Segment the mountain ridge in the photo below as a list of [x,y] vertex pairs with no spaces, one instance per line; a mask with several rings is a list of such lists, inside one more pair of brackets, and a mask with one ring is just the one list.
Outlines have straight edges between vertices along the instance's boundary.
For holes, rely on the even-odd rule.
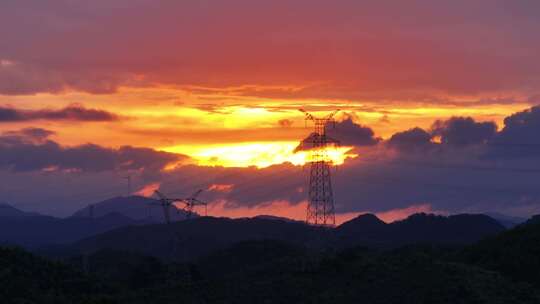
[[[101,249],[107,249],[138,252],[143,254],[170,259],[191,259],[242,241],[271,239],[293,243],[312,248],[324,248],[328,246],[340,248],[363,246],[382,248],[393,248],[408,244],[421,243],[428,243],[454,245],[468,244],[488,236],[504,231],[504,227],[488,216],[468,215],[461,215],[446,217],[423,214],[417,214],[402,221],[386,224],[373,215],[363,215],[334,228],[311,226],[301,222],[289,222],[278,219],[254,218],[243,218],[237,219],[210,217],[203,217],[166,224],[122,227],[80,241],[70,245],[73,251],[89,251]],[[464,232],[468,227],[477,230]]]
[[[115,212],[126,216],[134,220],[139,220],[156,223],[163,222],[164,218],[163,212],[159,204],[159,200],[142,196],[135,195],[131,196],[119,196],[108,199],[89,205],[74,212],[71,217],[81,218],[82,217],[89,217],[91,213],[97,217],[102,216],[106,214]],[[186,212],[172,205],[170,215],[172,221],[177,221],[186,219]],[[194,218],[199,215],[193,214]],[[93,210],[89,211],[92,205]]]

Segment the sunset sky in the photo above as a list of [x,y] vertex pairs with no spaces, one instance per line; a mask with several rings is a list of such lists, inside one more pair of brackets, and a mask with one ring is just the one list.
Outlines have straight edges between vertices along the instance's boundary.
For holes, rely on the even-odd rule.
[[417,211],[442,213],[471,212],[497,212],[521,217],[540,212],[540,108],[534,108],[540,101],[540,1],[445,1],[421,0],[403,1],[278,1],[252,1],[50,0],[9,0],[0,2],[0,199],[23,209],[65,217],[87,204],[126,193],[124,176],[132,175],[135,190],[143,194],[156,187],[172,195],[186,195],[201,187],[206,190],[201,197],[210,202],[213,216],[252,216],[260,213],[305,218],[307,172],[307,152],[294,150],[310,132],[300,108],[321,116],[339,108],[337,129],[329,130],[344,146],[331,154],[339,165],[334,174],[337,220],[372,211],[389,221]]

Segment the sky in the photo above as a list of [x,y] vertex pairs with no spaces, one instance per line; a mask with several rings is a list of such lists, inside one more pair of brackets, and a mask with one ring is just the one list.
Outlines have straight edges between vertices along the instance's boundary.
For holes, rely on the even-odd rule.
[[304,219],[309,152],[296,149],[313,128],[299,108],[321,117],[339,108],[336,129],[327,129],[343,146],[330,150],[338,222],[369,211],[389,221],[420,211],[444,214],[494,212],[526,217],[540,212],[539,174],[540,90],[540,41],[536,35],[540,22],[540,2],[531,0],[382,1],[338,0],[255,1],[47,0],[5,0],[0,5],[0,199],[22,209],[65,217],[92,202],[127,193],[125,176],[132,176],[134,192],[147,195],[158,189],[173,196],[187,195],[199,188],[206,190],[201,197],[210,202],[210,215],[235,217],[268,214]]

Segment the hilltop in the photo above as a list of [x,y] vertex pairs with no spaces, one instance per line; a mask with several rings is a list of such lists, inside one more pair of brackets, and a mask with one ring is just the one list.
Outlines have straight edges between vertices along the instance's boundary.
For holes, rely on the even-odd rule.
[[278,240],[312,248],[344,248],[358,246],[366,246],[374,248],[396,248],[407,244],[426,243],[449,245],[460,245],[472,243],[484,237],[496,234],[504,231],[504,227],[489,217],[481,215],[460,215],[445,217],[426,214],[415,214],[404,220],[387,224],[372,215],[362,215],[335,228],[327,228],[311,226],[304,223],[264,217],[233,219],[226,218],[202,217],[173,223],[123,227],[92,237],[80,241],[70,246],[66,250],[74,252],[109,249],[136,252],[147,255],[176,260],[189,260],[242,241],[255,240]]
[[[164,222],[164,216],[158,200],[141,196],[119,196],[89,205],[75,212],[72,216],[78,218],[91,216],[90,206],[94,206],[92,212],[94,217],[100,217],[112,213],[118,213],[134,220],[143,221],[150,223],[160,223]],[[183,210],[179,209],[172,205],[170,211],[171,221],[178,221],[186,219],[186,214]],[[199,215],[193,214],[194,218]]]

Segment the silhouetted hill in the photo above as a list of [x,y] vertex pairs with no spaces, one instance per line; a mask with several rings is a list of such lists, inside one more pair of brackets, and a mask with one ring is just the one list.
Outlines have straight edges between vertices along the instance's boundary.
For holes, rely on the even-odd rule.
[[139,264],[141,269],[155,269],[154,272],[141,271],[138,276],[134,270],[138,268],[136,263],[126,269],[132,277],[144,277],[135,286],[131,280],[123,280],[125,286],[122,292],[111,293],[109,298],[121,303],[239,303],[367,303],[374,304],[461,303],[518,304],[537,303],[540,299],[537,291],[523,284],[517,284],[492,271],[487,271],[475,266],[441,260],[422,250],[411,249],[380,252],[365,250],[349,250],[335,254],[318,255],[310,253],[305,249],[277,241],[263,240],[238,243],[186,266],[187,271],[182,272],[180,265],[171,265],[167,276],[159,276],[165,273],[163,265],[146,259],[126,258]]
[[356,218],[341,225],[336,228],[336,233],[338,244],[342,246],[352,246],[356,245],[388,247],[395,247],[407,244],[420,243],[451,244],[469,244],[485,237],[504,231],[505,228],[495,220],[485,215],[472,215],[466,214],[447,216],[449,217],[420,213],[411,215],[406,219],[387,224],[380,220],[375,215],[369,214],[361,215]]
[[540,215],[533,215],[532,217],[525,222],[525,224],[540,224]]
[[[123,196],[121,197],[117,197],[93,204],[93,211],[94,217],[99,217],[111,213],[118,213],[135,220],[157,223],[165,222],[162,208],[158,205],[159,201],[154,199],[140,196]],[[171,221],[177,221],[184,220],[186,216],[185,212],[172,206],[170,211]],[[75,212],[72,216],[78,218],[90,216],[90,205]],[[198,215],[194,214],[195,218]]]
[[353,219],[346,222],[338,226],[335,230],[341,233],[351,235],[358,235],[366,233],[367,234],[375,234],[379,233],[387,227],[387,224],[376,216],[372,214],[362,214]]
[[493,212],[489,212],[484,214],[496,220],[506,228],[512,228],[518,225],[527,221],[527,219],[525,218],[510,216],[504,214]]
[[72,218],[62,219],[46,216],[3,217],[0,221],[0,244],[14,244],[29,247],[33,247],[56,244],[70,243],[74,241],[124,226],[142,224],[120,214],[113,213],[97,218]]
[[16,303],[53,303],[57,304],[68,303],[82,303],[83,298],[96,293],[102,289],[96,282],[87,278],[79,271],[57,262],[53,262],[33,255],[29,253],[19,249],[6,248],[0,247],[0,302],[5,304]]
[[426,242],[456,244],[461,244],[472,243],[485,237],[499,233],[505,230],[503,226],[495,220],[485,215],[471,214],[464,214],[447,216],[449,217],[420,213],[411,216],[404,220],[391,223],[390,225],[397,236],[396,242],[409,243],[412,241],[417,242]]
[[205,255],[241,241],[252,240],[271,239],[288,241],[292,243],[314,245],[319,240],[321,228],[308,226],[303,223],[253,218],[233,219],[225,218],[201,217],[193,219],[165,224],[160,224],[126,227],[107,232],[78,242],[68,249],[73,252],[90,251],[101,249],[108,249],[137,252],[148,255],[169,259],[186,260]]
[[531,304],[540,302],[539,291],[524,283],[518,283],[493,271],[486,270],[474,265],[444,259],[439,250],[430,250],[420,246],[410,246],[402,249],[387,251],[379,251],[364,249],[349,249],[335,253],[313,251],[308,248],[274,240],[243,241],[226,247],[190,263],[166,263],[158,259],[121,251],[101,251],[89,256],[85,264],[90,272],[86,275],[76,270],[83,262],[71,259],[70,266],[38,258],[20,250],[0,249],[0,283],[0,302],[5,303],[151,303],[155,304],[176,303],[352,303],[391,304],[442,303]]
[[341,247],[362,246],[389,248],[399,247],[406,244],[423,243],[448,244],[455,245],[468,244],[487,236],[502,232],[505,228],[489,217],[480,215],[459,215],[447,217],[422,214],[416,214],[405,220],[388,224],[381,221],[373,215],[362,215],[334,229],[310,226],[300,222],[284,221],[280,219],[248,218],[237,219],[204,217],[168,224],[160,224],[124,227],[80,241],[66,249],[73,253],[106,249],[137,252],[142,254],[177,260],[189,260],[226,247],[241,241],[272,239],[309,247],[320,248],[331,246]]
[[160,259],[132,252],[107,250],[101,250],[94,253],[86,255],[84,259],[81,255],[68,258],[65,262],[77,269],[84,270],[89,274],[102,280],[107,281],[109,285],[117,287],[122,286],[130,289],[137,288],[146,288],[155,286],[166,283],[175,277],[181,277],[181,271],[185,271],[185,265],[167,264]]
[[0,218],[9,217],[19,217],[34,216],[38,216],[41,214],[30,212],[28,212],[22,211],[10,205],[4,203],[0,203]]
[[540,289],[540,222],[537,217],[533,217],[531,220],[512,229],[487,239],[481,241],[467,248],[462,252],[460,257],[463,261],[484,267],[484,268],[497,271],[515,280],[530,282]]
[[[239,244],[220,253],[222,264],[226,264],[232,257],[242,253],[243,257],[265,255],[262,251],[278,252],[280,248],[285,251],[285,256],[253,261],[247,258],[247,267],[237,266],[228,271],[221,268],[227,275],[214,277],[216,270],[212,267],[219,267],[220,263],[203,260],[197,266],[198,280],[208,282],[203,286],[210,286],[207,293],[195,293],[188,288],[181,290],[167,290],[160,292],[162,304],[174,298],[189,302],[201,297],[208,302],[223,303],[383,303],[509,303],[537,303],[540,298],[535,290],[512,282],[495,273],[473,266],[440,260],[421,252],[405,250],[378,253],[364,250],[351,250],[335,255],[326,255],[317,259],[308,256],[300,250],[266,242],[262,244]],[[210,260],[220,258],[214,255]],[[265,247],[276,246],[273,250]],[[209,268],[203,263],[210,263]],[[209,273],[206,269],[212,269]]]
[[[29,247],[69,243],[94,235],[124,226],[163,222],[163,212],[160,206],[154,205],[157,200],[136,196],[114,198],[94,204],[93,219],[90,215],[89,206],[78,211],[71,217],[62,219],[33,213],[24,212],[5,204],[0,205],[0,244],[14,244]],[[177,221],[185,219],[185,213],[181,210],[176,211],[171,209],[171,219]]]
[[308,248],[288,242],[273,240],[262,240],[254,241],[253,240],[240,242],[226,248],[211,253],[211,254],[195,260],[195,263],[200,276],[207,278],[216,278],[229,277],[238,273],[255,272],[261,269],[266,269],[273,268],[282,263],[289,263],[291,259],[303,263],[309,261],[312,255]]
[[291,222],[302,223],[302,221],[295,220],[290,218],[277,216],[269,215],[258,215],[251,218],[259,219],[278,220],[279,220],[287,222]]

